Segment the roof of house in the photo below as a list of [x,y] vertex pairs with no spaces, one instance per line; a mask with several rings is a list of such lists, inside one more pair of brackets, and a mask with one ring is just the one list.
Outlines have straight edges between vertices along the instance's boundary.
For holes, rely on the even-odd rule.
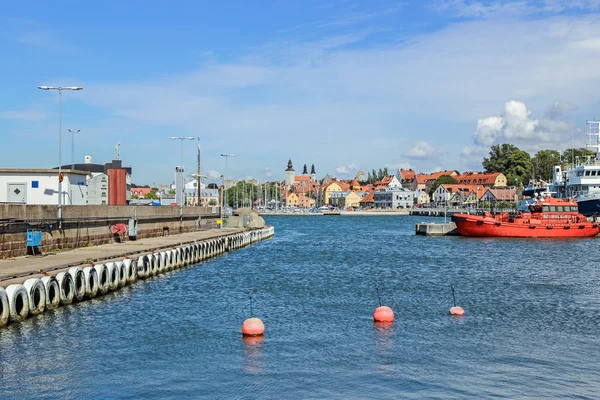
[[474,184],[491,185],[495,184],[497,177],[502,174],[501,172],[487,173],[473,173],[472,172],[464,174],[453,177],[460,183],[469,184]]
[[400,175],[403,182],[406,181],[411,181],[415,179],[415,171],[411,169],[407,170],[402,170],[401,168],[400,173]]
[[366,194],[359,202],[364,204],[367,203],[374,203],[374,191],[370,191],[372,192]]
[[467,196],[474,192],[480,200],[485,193],[487,189],[486,187],[477,185],[459,184],[443,184],[439,186],[442,187],[448,192],[454,193],[457,192],[463,192],[467,193]]
[[456,177],[456,174],[457,175],[455,170],[446,170],[442,171],[439,171],[428,174],[416,174],[415,177],[418,183],[425,183],[428,181],[434,181],[438,179],[440,177],[446,175]]
[[486,190],[493,194],[497,201],[515,201],[516,190],[512,189],[493,189],[489,188],[491,189]]

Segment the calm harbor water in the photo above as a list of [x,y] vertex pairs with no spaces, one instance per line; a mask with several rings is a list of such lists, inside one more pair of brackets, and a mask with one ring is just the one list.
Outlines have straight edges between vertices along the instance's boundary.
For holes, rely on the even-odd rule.
[[[600,270],[597,262],[600,239],[558,240],[515,240],[415,237],[415,225],[426,217],[375,217],[268,217],[267,222],[277,228],[275,238],[188,268],[139,283],[108,296],[61,309],[0,330],[0,398],[129,398],[322,399],[472,398],[597,398],[600,391]],[[239,326],[249,315],[248,292],[255,295],[254,312],[266,325],[265,339],[242,340]],[[381,287],[382,301],[394,309],[397,320],[390,329],[372,324],[372,312],[378,306],[375,286]],[[468,314],[458,319],[446,315],[451,304],[449,285],[456,285],[457,301]]]

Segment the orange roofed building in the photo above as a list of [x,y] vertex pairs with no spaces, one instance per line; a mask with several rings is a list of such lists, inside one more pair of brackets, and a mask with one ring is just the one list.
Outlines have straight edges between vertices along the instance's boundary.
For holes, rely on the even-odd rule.
[[488,187],[498,187],[502,188],[507,186],[507,178],[503,173],[499,172],[489,173],[468,172],[454,177],[460,184],[481,185]]

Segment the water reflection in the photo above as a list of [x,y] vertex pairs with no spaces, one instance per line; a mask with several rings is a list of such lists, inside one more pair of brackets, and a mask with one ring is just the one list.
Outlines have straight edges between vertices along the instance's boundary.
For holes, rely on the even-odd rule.
[[394,373],[397,360],[395,360],[395,342],[394,337],[395,335],[393,322],[375,322],[373,324],[375,328],[375,333],[374,337],[375,343],[375,351],[378,361],[377,372],[385,375]]
[[246,373],[255,375],[263,373],[263,348],[264,336],[262,335],[260,336],[243,336],[242,339],[244,343],[244,361],[243,369]]

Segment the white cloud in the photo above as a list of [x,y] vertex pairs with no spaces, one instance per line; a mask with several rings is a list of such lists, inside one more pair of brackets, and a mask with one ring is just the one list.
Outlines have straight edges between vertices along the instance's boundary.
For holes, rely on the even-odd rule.
[[450,13],[456,17],[469,18],[482,18],[502,16],[507,16],[512,17],[516,15],[543,14],[553,14],[571,10],[577,10],[594,11],[600,8],[600,0],[544,0],[541,4],[539,0],[500,0],[492,1],[464,0],[445,0],[437,3],[433,8],[441,13]]
[[345,175],[352,175],[357,173],[359,169],[359,167],[355,164],[350,164],[346,166],[339,166],[335,168],[335,170],[338,174]]
[[432,145],[425,141],[417,141],[413,142],[412,146],[407,152],[403,154],[403,156],[412,159],[428,159],[438,157],[439,153]]
[[408,170],[413,168],[412,164],[409,162],[400,162],[402,163],[397,163],[385,164],[385,167],[387,167],[390,173],[395,172],[400,169],[404,170]]
[[556,119],[564,113],[574,110],[573,106],[565,102],[555,102],[543,118],[535,118],[523,101],[512,100],[505,103],[503,115],[478,119],[476,131],[473,137],[473,146],[465,146],[461,152],[461,159],[463,163],[471,167],[476,163],[480,164],[483,158],[494,144],[507,143],[513,144],[522,149],[534,153],[541,149],[561,149],[569,134],[575,129],[573,123]]
[[220,179],[221,174],[217,171],[212,169],[207,171],[207,176],[211,179]]
[[[283,159],[304,159],[311,154],[320,176],[348,163],[321,149],[334,144],[337,153],[369,169],[398,158],[404,144],[423,138],[445,152],[444,162],[451,166],[458,164],[460,148],[471,141],[471,126],[482,116],[496,114],[499,100],[518,99],[532,109],[541,110],[558,100],[577,106],[582,114],[592,111],[600,82],[600,52],[588,50],[600,37],[597,27],[600,17],[596,14],[520,19],[516,17],[455,21],[439,30],[395,40],[395,31],[385,43],[364,40],[371,34],[366,30],[351,34],[322,37],[313,41],[269,43],[253,49],[239,59],[228,62],[211,61],[194,70],[165,79],[151,78],[134,82],[81,82],[87,89],[77,95],[79,99],[143,126],[149,138],[151,129],[159,143],[165,131],[196,132],[199,126],[211,139],[202,153],[207,165],[221,165],[218,156],[211,156],[210,145],[217,149],[233,143],[232,153],[243,149],[249,156],[245,161],[230,164],[228,175],[246,176],[242,168],[257,170],[265,165],[277,165]],[[535,118],[515,104],[515,109],[501,122],[507,128],[500,128],[495,117],[478,121],[476,145],[484,145],[502,138],[519,141],[540,141],[555,145],[556,133],[562,131],[566,122],[557,120],[558,107],[541,118]],[[471,6],[471,15],[488,15],[498,3],[518,7],[518,2],[483,3],[462,1],[455,4]],[[422,147],[408,150],[415,169],[431,163]],[[274,172],[277,179],[282,179],[283,167]],[[568,6],[568,2],[556,2],[553,7]],[[157,162],[156,173],[167,169]],[[124,123],[118,122],[113,130],[122,130]],[[399,131],[398,127],[405,124],[410,127]],[[581,5],[593,6],[591,1]]]

